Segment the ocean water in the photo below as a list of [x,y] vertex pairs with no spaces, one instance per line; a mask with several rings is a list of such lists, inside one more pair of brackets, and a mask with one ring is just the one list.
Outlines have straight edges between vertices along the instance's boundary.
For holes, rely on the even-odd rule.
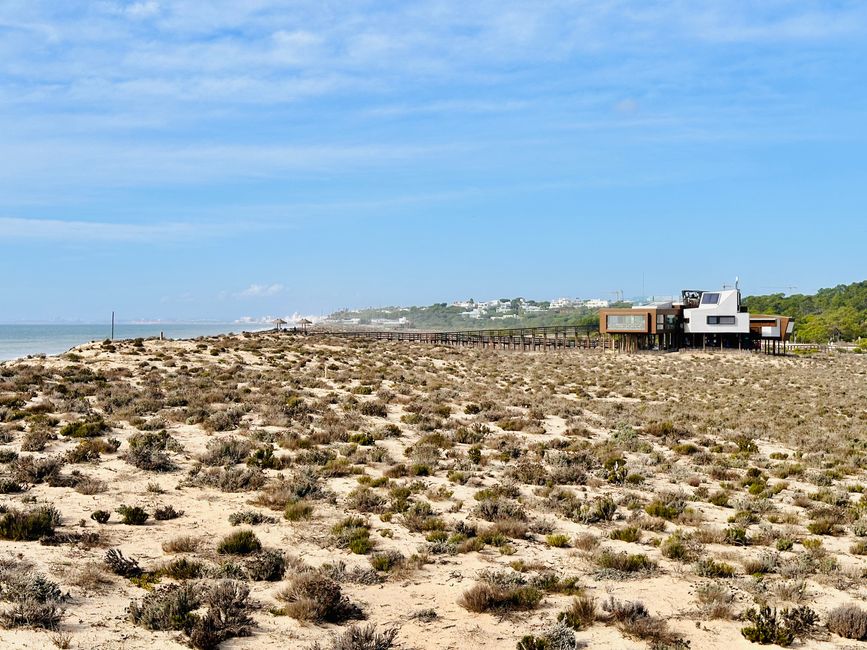
[[[37,325],[8,325],[0,324],[0,361],[40,354],[53,355],[63,353],[76,346],[93,341],[103,341],[111,336],[111,324]],[[246,324],[164,324],[115,324],[115,339],[129,339],[159,336],[161,331],[166,338],[178,339],[245,331],[267,330],[269,326]]]

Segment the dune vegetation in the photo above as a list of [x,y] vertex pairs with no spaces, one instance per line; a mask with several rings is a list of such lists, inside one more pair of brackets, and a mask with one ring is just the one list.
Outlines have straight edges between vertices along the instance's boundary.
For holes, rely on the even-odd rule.
[[0,363],[0,625],[9,647],[151,648],[156,647],[308,648],[343,650],[402,648],[728,648],[767,644],[832,648],[867,639],[864,581],[867,572],[867,356],[850,353],[775,358],[746,353],[617,354],[609,351],[513,352],[264,333],[180,341],[141,340],[87,344],[64,356]]

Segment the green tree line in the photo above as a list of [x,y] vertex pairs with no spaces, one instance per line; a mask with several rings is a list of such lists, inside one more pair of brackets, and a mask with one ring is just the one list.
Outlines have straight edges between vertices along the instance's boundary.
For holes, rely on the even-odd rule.
[[799,341],[824,342],[831,340],[853,341],[867,336],[867,280],[850,284],[821,289],[814,295],[795,294],[787,296],[781,293],[746,297],[744,303],[751,313],[762,313],[788,315],[795,317],[795,332]]

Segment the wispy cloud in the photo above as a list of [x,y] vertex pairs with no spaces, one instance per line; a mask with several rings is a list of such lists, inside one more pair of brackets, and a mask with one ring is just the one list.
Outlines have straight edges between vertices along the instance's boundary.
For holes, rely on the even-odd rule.
[[235,294],[235,297],[244,299],[247,298],[257,298],[270,297],[283,293],[284,285],[277,283],[272,284],[251,284],[245,289]]
[[73,220],[0,217],[0,237],[4,240],[35,240],[65,242],[115,242],[150,243],[180,241],[203,238],[230,236],[239,232],[256,228],[255,224],[172,222],[160,223],[119,223]]

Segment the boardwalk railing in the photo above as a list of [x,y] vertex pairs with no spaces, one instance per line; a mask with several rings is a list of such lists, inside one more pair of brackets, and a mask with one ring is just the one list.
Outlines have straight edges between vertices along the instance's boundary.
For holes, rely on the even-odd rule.
[[519,350],[579,349],[590,349],[611,347],[611,341],[599,337],[597,328],[590,326],[548,326],[542,327],[493,329],[438,332],[428,332],[389,330],[380,331],[366,330],[327,331],[323,330],[311,330],[309,334],[361,338],[383,341],[406,341],[460,347],[472,347]]

